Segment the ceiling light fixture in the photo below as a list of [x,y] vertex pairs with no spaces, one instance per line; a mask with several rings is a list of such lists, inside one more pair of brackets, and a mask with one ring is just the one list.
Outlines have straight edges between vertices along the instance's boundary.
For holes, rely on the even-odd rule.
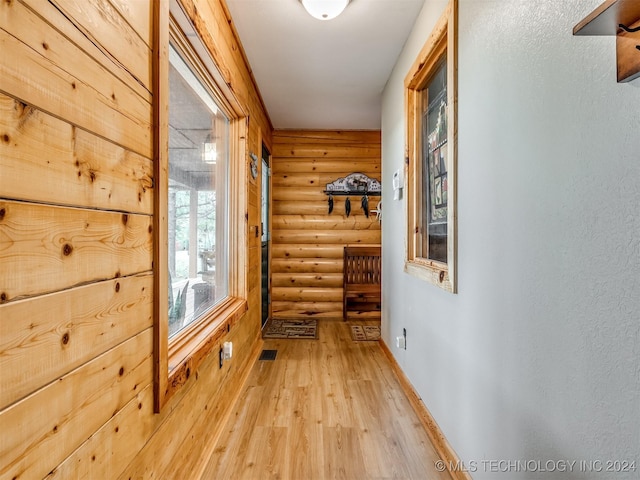
[[315,18],[321,20],[331,20],[341,14],[350,2],[352,0],[300,0],[300,1],[309,14]]

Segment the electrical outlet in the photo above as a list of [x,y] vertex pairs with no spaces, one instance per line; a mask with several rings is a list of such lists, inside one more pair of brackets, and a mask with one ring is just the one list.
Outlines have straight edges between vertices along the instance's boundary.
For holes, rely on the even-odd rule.
[[230,360],[232,357],[232,350],[233,346],[232,342],[224,342],[223,347],[224,356],[224,360]]

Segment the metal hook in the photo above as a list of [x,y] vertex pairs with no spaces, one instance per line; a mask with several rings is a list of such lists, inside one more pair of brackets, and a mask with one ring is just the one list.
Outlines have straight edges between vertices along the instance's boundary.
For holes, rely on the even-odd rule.
[[634,28],[632,28],[628,27],[623,24],[619,24],[619,27],[628,33],[633,33],[640,32],[640,27]]
[[[623,24],[619,24],[619,27],[628,33],[633,33],[640,32],[640,27],[632,28],[630,28],[626,26]],[[637,44],[636,49],[640,50],[640,45],[638,45]]]

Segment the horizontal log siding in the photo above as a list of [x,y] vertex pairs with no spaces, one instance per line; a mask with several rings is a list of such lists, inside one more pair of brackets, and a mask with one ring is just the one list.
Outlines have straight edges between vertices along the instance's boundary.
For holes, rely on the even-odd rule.
[[[260,346],[260,277],[260,242],[254,235],[248,235],[246,276],[248,280],[248,310],[223,338],[234,342],[234,358],[220,370],[216,354],[205,360],[159,414],[153,414],[154,209],[153,66],[153,6],[159,0],[13,0],[0,3],[0,261],[0,478],[18,479],[119,478],[173,478],[197,476],[224,418]],[[262,140],[271,148],[271,126],[224,2],[217,0],[179,0],[219,68],[224,86],[247,119],[247,153],[260,151]],[[260,183],[244,179],[246,203],[238,213],[252,233],[260,221]]]
[[[323,191],[328,183],[354,172],[364,173],[381,181],[380,131],[333,131],[283,130],[274,132],[273,163],[273,218],[272,283],[273,317],[277,319],[308,317],[323,318],[342,318],[342,287],[343,249],[345,245],[380,244],[380,225],[372,213],[368,219],[361,208],[361,196],[351,196],[351,213],[348,218],[345,213],[345,197],[334,197],[334,211],[328,215],[328,197]],[[369,197],[369,209],[374,210],[380,197]]]

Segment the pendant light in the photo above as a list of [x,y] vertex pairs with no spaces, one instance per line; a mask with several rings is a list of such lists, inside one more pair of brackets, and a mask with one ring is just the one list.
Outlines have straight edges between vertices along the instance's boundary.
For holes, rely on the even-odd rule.
[[300,0],[302,4],[309,14],[315,18],[321,20],[331,20],[341,14],[350,2],[352,0]]

